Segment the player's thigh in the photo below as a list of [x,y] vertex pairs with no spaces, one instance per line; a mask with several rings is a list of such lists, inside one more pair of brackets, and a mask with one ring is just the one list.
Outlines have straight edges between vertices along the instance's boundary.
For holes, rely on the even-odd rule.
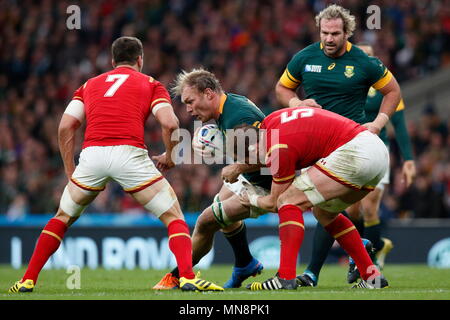
[[220,190],[218,194],[220,200],[223,201],[235,195],[235,193],[229,189],[226,185],[223,185]]
[[91,203],[97,196],[101,191],[92,191],[84,189],[83,189],[79,187],[71,181],[66,185],[71,196],[73,201],[81,205],[87,205]]
[[290,187],[280,195],[277,206],[279,207],[285,204],[293,204],[299,206],[304,210],[315,205],[337,197],[346,196],[354,191],[353,190],[332,179],[313,166],[305,170],[302,171],[301,175],[296,177]]
[[111,178],[121,185],[124,191],[128,193],[148,211],[160,219],[163,223],[167,225],[172,221],[176,219],[184,219],[176,194],[168,182],[162,175],[149,157],[147,150],[127,145],[111,147],[111,163],[108,173]]
[[166,225],[170,224],[173,220],[180,219],[185,220],[176,195],[173,189],[164,177],[151,185],[143,189],[129,194],[147,210],[158,218]]
[[214,222],[216,224],[221,228],[226,230],[233,229],[233,225],[236,226],[235,224],[240,221],[249,217],[250,212],[248,207],[242,205],[239,200],[239,195],[233,194],[224,200],[221,200],[219,196],[215,197],[212,204],[202,212],[201,217],[205,219],[205,221],[210,223]]
[[62,194],[58,211],[55,217],[65,222],[69,225],[75,221],[84,211],[87,207],[105,187],[109,177],[105,170],[107,166],[107,157],[108,149],[97,147],[89,147],[82,150],[79,158],[79,162],[75,169],[73,174],[65,188]]
[[344,198],[349,202],[353,203],[359,200],[359,196],[356,196],[356,190],[339,182],[325,174],[321,171],[315,167],[310,167],[307,171],[307,173],[318,192],[322,195],[325,201],[336,198],[342,198],[344,201]]
[[[235,195],[235,192],[231,191],[229,186],[228,186],[224,184],[219,192],[218,196],[221,201],[224,201]],[[229,233],[234,231],[239,228],[240,228],[243,222],[241,221],[237,221],[235,222],[231,222],[231,224],[224,226],[221,231],[225,233]]]
[[223,206],[224,209],[229,220],[232,222],[240,221],[249,217],[249,208],[241,204],[239,200],[239,196],[235,194],[233,194],[233,195],[222,202]]
[[75,184],[73,182],[69,181],[64,190],[60,199],[59,207],[55,217],[70,226],[72,224],[78,219],[87,207],[96,197],[99,193],[99,191],[94,191],[83,189],[79,187]]
[[301,208],[300,209],[304,211],[308,209],[313,206],[310,200],[303,190],[299,188],[293,184],[291,184],[279,197],[277,200],[277,208],[279,208],[284,205],[288,204],[292,204],[297,206]]
[[311,167],[302,171],[301,175],[295,178],[292,184],[279,198],[277,204],[278,208],[285,204],[293,204],[299,206],[303,211],[313,206],[320,206],[324,211],[335,212],[340,212],[361,199],[366,195],[368,191],[353,188],[343,184],[333,179],[315,167]]

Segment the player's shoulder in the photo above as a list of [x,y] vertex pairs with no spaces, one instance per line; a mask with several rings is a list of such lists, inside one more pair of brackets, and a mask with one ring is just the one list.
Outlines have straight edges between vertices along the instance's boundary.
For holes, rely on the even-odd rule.
[[361,63],[367,64],[375,66],[380,66],[382,68],[383,64],[380,59],[374,56],[370,56],[366,54],[363,50],[358,47],[354,45],[353,44],[350,52],[352,56],[353,57]]
[[232,93],[226,93],[227,98],[225,100],[221,115],[218,122],[220,126],[224,129],[230,129],[240,124],[245,123],[253,124],[255,122],[264,120],[265,115],[251,100],[244,96]]
[[227,98],[225,102],[225,103],[230,104],[249,104],[252,102],[246,97],[238,94],[232,93],[226,93]]
[[348,42],[348,45],[351,45],[351,47],[349,51],[349,53],[353,56],[357,58],[366,59],[370,58],[365,52],[356,45],[352,44],[353,43]]
[[262,112],[256,104],[251,100],[248,97],[241,95],[233,93],[226,93],[227,97],[226,101],[225,102],[226,105],[231,106],[231,108],[226,108],[228,113],[229,112],[237,115],[238,113],[234,111],[238,110],[241,112],[246,112],[262,114]]

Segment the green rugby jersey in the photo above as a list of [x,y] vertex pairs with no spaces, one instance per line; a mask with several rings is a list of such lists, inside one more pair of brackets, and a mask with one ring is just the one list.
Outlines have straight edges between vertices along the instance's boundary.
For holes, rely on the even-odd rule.
[[[232,129],[241,124],[247,124],[260,127],[259,126],[265,117],[265,115],[254,103],[244,96],[230,93],[227,93],[222,95],[219,109],[220,115],[216,122],[220,130],[225,134],[227,129]],[[272,179],[271,175],[260,175],[259,171],[255,172],[242,174],[243,176],[253,184],[263,187],[270,190]]]
[[[405,106],[403,100],[401,100],[390,120],[393,126],[395,133],[395,138],[400,150],[402,157],[404,161],[409,160],[413,160],[413,156],[411,143],[409,135],[407,129],[404,114],[404,110]],[[383,97],[381,93],[373,88],[370,89],[367,96],[365,108],[366,118],[365,122],[372,122],[376,118],[380,108]],[[380,132],[379,136],[388,147],[389,144],[389,139],[388,139],[386,127],[384,127]]]
[[328,57],[323,51],[321,42],[317,42],[305,48],[294,55],[280,79],[280,83],[287,88],[296,89],[300,84],[304,88],[306,99],[313,99],[325,109],[339,114],[360,123],[364,123],[365,119],[364,108],[368,91],[371,86],[377,89],[383,88],[391,79],[392,75],[378,58],[368,56],[362,50],[347,41],[346,51],[342,56],[335,58]]

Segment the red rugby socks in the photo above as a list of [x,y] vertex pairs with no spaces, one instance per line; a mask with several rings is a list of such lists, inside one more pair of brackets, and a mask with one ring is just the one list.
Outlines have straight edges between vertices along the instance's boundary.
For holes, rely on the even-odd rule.
[[302,211],[295,205],[288,204],[283,206],[278,210],[279,220],[279,236],[281,245],[280,252],[280,264],[278,272],[279,277],[290,280],[296,278],[296,269],[298,253],[304,237],[304,223]]
[[184,277],[188,279],[192,279],[196,276],[193,271],[192,260],[192,244],[189,229],[185,221],[179,219],[171,222],[168,226],[169,243],[169,247],[172,252],[175,256],[177,262],[179,273],[179,277]]
[[374,265],[361,240],[361,236],[352,222],[348,218],[341,214],[339,214],[332,222],[324,227],[337,241],[340,245],[354,260],[360,273],[362,279],[366,280],[370,277],[378,276],[380,273]]
[[39,237],[27,269],[22,279],[24,281],[30,278],[36,284],[39,274],[42,269],[47,261],[54,252],[58,249],[67,229],[67,225],[59,219],[53,218],[49,220],[49,221],[42,231]]

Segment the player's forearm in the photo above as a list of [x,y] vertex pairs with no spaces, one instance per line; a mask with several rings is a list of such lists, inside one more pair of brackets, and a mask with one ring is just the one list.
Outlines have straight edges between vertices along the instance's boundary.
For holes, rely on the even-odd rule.
[[58,141],[60,152],[63,162],[66,175],[69,179],[72,175],[75,169],[74,154],[75,138],[75,134],[76,130],[71,128],[60,128],[58,132]]
[[294,90],[287,88],[278,82],[275,89],[276,95],[277,100],[281,107],[288,107],[292,106],[290,104],[298,103],[301,101],[297,96]]
[[395,112],[391,119],[391,122],[394,128],[396,141],[399,148],[404,161],[413,160],[413,155],[411,143],[404,116],[404,110],[399,111]]
[[384,87],[378,90],[384,95],[379,112],[376,118],[373,122],[379,129],[383,128],[394,114],[401,100],[401,91],[397,81],[393,76],[389,83]]
[[267,211],[274,212],[278,212],[277,206],[277,202],[280,195],[287,190],[291,183],[286,183],[280,184],[273,182],[271,188],[271,193],[266,196],[259,196],[256,194],[249,194],[249,199],[250,205],[260,208]]
[[77,129],[81,126],[81,122],[73,116],[69,114],[64,113],[61,119],[58,130],[58,142],[61,155],[64,165],[66,175],[70,179],[75,169],[74,154],[75,136]]
[[277,200],[271,193],[270,195],[264,196],[260,196],[254,195],[250,196],[249,200],[251,205],[267,211],[273,212],[277,212]]
[[[173,138],[174,133],[178,128],[178,124],[177,126],[173,125],[174,126],[162,126],[162,137],[163,141],[166,151],[165,151],[167,155],[171,158],[172,152],[179,140],[174,137]],[[173,162],[176,159],[172,159]]]
[[257,171],[263,166],[260,164],[241,164],[237,163],[232,165],[235,166],[235,170],[240,174],[244,173],[248,173]]
[[385,94],[380,107],[380,113],[384,113],[388,115],[390,117],[394,114],[396,109],[400,102],[401,98],[401,93],[399,87],[398,90],[392,90]]
[[378,115],[372,123],[375,126],[381,130],[389,121],[391,116],[394,114],[396,107],[400,101],[401,98],[400,93],[394,92],[390,92],[384,96]]

